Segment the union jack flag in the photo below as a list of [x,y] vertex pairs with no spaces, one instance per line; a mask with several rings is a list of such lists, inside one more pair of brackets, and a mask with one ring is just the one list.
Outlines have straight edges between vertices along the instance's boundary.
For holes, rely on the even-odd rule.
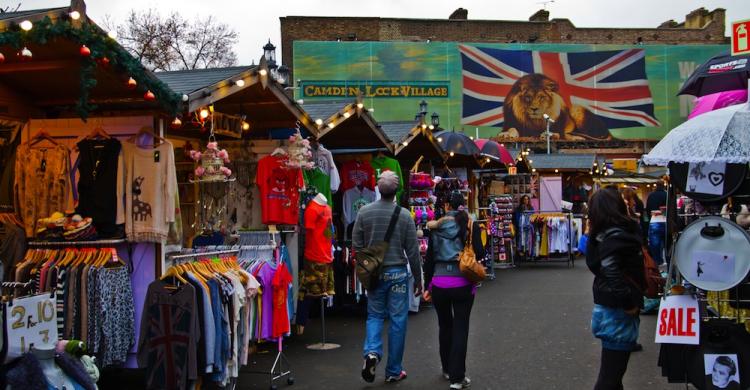
[[517,80],[527,74],[536,73],[545,75],[558,83],[560,95],[569,107],[573,104],[583,107],[601,119],[609,128],[648,127],[657,127],[661,125],[654,115],[654,107],[645,69],[645,52],[641,49],[613,51],[561,53],[520,50],[506,50],[462,45],[458,45],[462,61],[463,97],[463,108],[462,123],[475,126],[501,127],[504,121],[503,108],[504,100]]

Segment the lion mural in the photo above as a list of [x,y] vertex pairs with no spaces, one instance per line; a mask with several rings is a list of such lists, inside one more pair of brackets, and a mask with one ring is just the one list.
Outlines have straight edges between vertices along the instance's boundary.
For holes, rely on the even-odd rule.
[[546,129],[546,121],[542,115],[546,114],[555,122],[550,125],[550,130],[553,134],[552,138],[560,138],[568,140],[599,139],[609,139],[610,135],[606,124],[600,119],[583,107],[575,105],[568,106],[559,94],[559,88],[557,82],[543,74],[529,74],[517,80],[505,98],[503,109],[504,115],[504,131],[498,135],[505,138],[528,137],[542,137]]

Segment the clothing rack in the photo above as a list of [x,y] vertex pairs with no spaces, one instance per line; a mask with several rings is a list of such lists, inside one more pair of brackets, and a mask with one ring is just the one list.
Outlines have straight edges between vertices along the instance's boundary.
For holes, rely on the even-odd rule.
[[228,254],[235,254],[239,252],[239,249],[233,249],[231,250],[208,251],[200,252],[199,251],[192,253],[185,253],[174,255],[168,255],[168,259],[172,260],[200,257],[204,256],[208,257],[213,256],[218,256]]
[[[539,210],[537,211],[524,211],[523,213],[530,217],[534,215],[556,217],[565,217],[568,224],[568,238],[567,253],[565,257],[554,258],[548,253],[544,259],[545,262],[560,261],[565,261],[568,267],[573,267],[575,258],[573,252],[573,214],[572,212],[563,212],[556,210]],[[521,259],[533,262],[539,262],[542,257],[538,256],[528,256],[522,255]],[[523,229],[520,225],[519,230]],[[520,230],[517,234],[520,236]]]
[[108,239],[106,240],[84,241],[31,241],[26,244],[30,247],[72,247],[83,246],[87,247],[98,246],[110,246],[114,245],[127,243],[126,239]]

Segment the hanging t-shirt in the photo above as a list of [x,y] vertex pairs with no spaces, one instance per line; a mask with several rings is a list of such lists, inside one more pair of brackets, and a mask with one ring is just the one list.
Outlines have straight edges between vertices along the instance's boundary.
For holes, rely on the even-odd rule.
[[374,171],[376,176],[386,171],[392,171],[398,176],[399,180],[399,184],[396,196],[396,199],[400,199],[402,193],[404,189],[404,180],[399,162],[395,159],[389,157],[383,156],[379,156],[371,159],[371,165]]
[[303,175],[306,189],[313,189],[317,192],[323,194],[330,205],[333,205],[330,184],[331,179],[324,171],[319,168],[315,168],[312,170],[304,170]]
[[317,150],[313,150],[314,160],[318,168],[320,168],[324,173],[330,177],[330,191],[335,192],[340,188],[341,180],[338,171],[330,151],[326,149],[321,145]]
[[340,190],[345,191],[351,188],[359,185],[363,185],[367,188],[374,191],[375,185],[375,175],[372,166],[367,162],[353,160],[347,162],[342,166],[341,173],[342,182]]
[[304,223],[306,231],[305,243],[304,258],[310,261],[322,263],[331,263],[333,259],[332,254],[332,229],[331,231],[332,215],[331,208],[327,205],[322,205],[312,200],[307,206],[304,216]]
[[364,206],[375,201],[376,197],[375,192],[364,186],[361,190],[356,186],[344,192],[343,204],[344,219],[347,225],[348,225],[355,221],[359,210]]
[[301,169],[297,168],[288,168],[285,163],[288,157],[280,155],[275,156],[271,155],[263,158],[258,162],[256,180],[259,189],[261,200],[262,223],[267,225],[274,224],[294,225],[298,224],[299,202],[299,192],[305,187]]
[[288,289],[293,280],[284,263],[280,263],[272,279],[273,293],[273,311],[272,338],[278,338],[290,332],[290,323],[287,308],[287,301]]

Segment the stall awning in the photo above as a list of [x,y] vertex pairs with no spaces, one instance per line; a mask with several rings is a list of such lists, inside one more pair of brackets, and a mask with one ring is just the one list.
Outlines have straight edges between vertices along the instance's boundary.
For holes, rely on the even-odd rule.
[[397,122],[381,122],[381,128],[393,143],[394,148],[394,152],[398,159],[407,162],[417,161],[421,156],[428,160],[445,160],[445,154],[434,136],[432,130],[422,126],[420,122],[412,121],[401,121]]
[[366,108],[361,100],[355,100],[347,102],[337,101],[305,102],[303,107],[307,114],[315,123],[317,127],[316,135],[320,142],[329,149],[384,149],[393,153],[393,146],[389,138],[374,118]]
[[622,177],[613,176],[609,177],[605,177],[597,178],[596,181],[604,185],[609,184],[654,184],[660,181],[660,179],[647,176],[624,176]]
[[[590,154],[532,154],[527,156],[530,161],[530,165],[538,171],[548,171],[556,169],[563,171],[589,171],[596,160],[596,155]],[[513,158],[517,158],[517,151]]]

